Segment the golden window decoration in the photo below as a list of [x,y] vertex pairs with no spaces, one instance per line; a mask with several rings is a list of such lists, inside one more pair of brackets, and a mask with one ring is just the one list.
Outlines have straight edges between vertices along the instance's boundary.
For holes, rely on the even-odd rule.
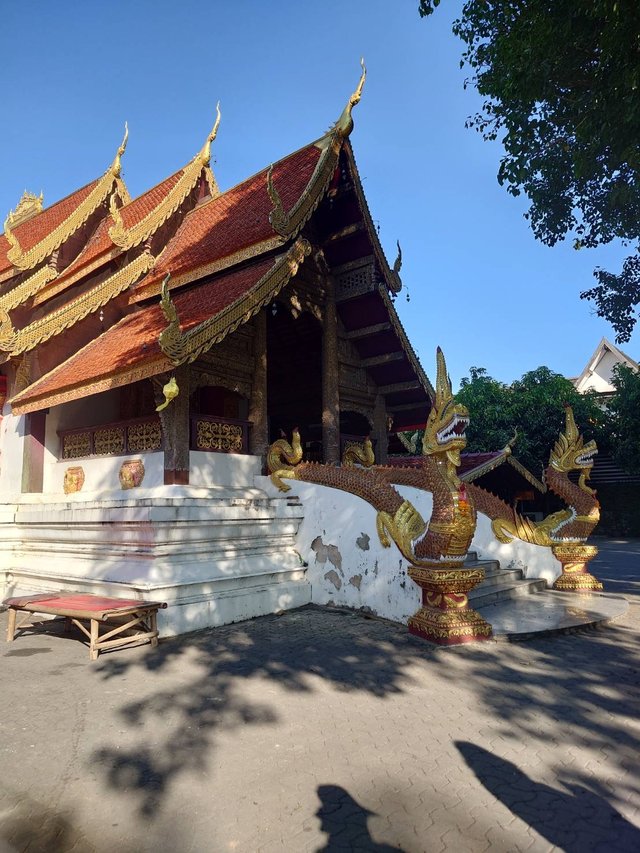
[[63,436],[62,443],[62,459],[68,459],[77,458],[91,455],[91,433],[87,430],[86,432],[74,433]]
[[199,420],[197,424],[196,435],[196,449],[223,452],[239,453],[243,452],[243,429],[241,425],[204,420]]
[[96,430],[94,434],[94,452],[96,455],[121,454],[125,453],[125,432],[122,426],[117,428],[108,428]]
[[127,447],[130,452],[150,451],[160,449],[162,445],[162,435],[160,421],[149,421],[128,426],[127,431]]

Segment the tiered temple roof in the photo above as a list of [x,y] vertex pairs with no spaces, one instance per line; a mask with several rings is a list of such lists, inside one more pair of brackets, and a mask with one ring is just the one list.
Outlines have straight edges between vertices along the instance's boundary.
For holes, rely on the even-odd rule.
[[[404,333],[392,302],[400,287],[400,256],[392,269],[387,263],[367,206],[348,137],[353,126],[351,111],[359,99],[365,75],[337,123],[324,136],[221,194],[209,168],[210,148],[218,127],[218,120],[201,151],[189,164],[131,202],[119,177],[119,163],[101,178],[0,237],[0,280],[12,281],[0,289],[0,356],[5,361],[23,359],[35,348],[49,346],[38,360],[43,373],[29,377],[28,385],[11,399],[14,413],[26,413],[165,372],[182,363],[192,361],[272,301],[296,273],[319,240],[325,266],[337,283],[338,315],[346,336],[385,398],[399,428],[426,416],[432,389]],[[70,228],[88,222],[90,205],[101,206],[90,233],[63,266],[51,267],[37,287],[26,286],[19,263],[41,264],[74,233]],[[313,217],[313,240],[306,228]],[[108,322],[97,321],[103,310]]]

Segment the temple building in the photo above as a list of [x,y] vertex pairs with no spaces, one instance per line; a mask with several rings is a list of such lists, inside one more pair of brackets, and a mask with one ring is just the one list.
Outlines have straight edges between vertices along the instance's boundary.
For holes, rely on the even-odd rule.
[[401,253],[392,267],[385,257],[366,202],[349,137],[365,74],[338,121],[326,134],[223,193],[209,164],[220,117],[193,160],[137,198],[131,199],[121,174],[127,134],[105,174],[51,206],[27,192],[7,218],[0,244],[0,390],[4,396],[0,477],[1,592],[65,589],[160,596],[182,607],[183,619],[174,619],[173,630],[213,624],[303,603],[309,596],[290,542],[302,515],[296,500],[264,496],[256,487],[270,442],[299,427],[307,460],[338,462],[347,444],[370,434],[378,462],[386,462],[389,431],[425,422],[434,392],[398,319],[393,300],[400,290]]

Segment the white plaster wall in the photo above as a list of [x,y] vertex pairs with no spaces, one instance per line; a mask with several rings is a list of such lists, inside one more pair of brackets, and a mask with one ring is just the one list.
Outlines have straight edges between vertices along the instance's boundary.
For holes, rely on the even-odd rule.
[[43,492],[47,495],[64,495],[64,475],[67,468],[79,466],[83,468],[86,477],[80,495],[108,492],[115,492],[114,496],[135,494],[136,489],[123,491],[120,486],[119,471],[123,461],[141,459],[145,468],[145,475],[140,488],[148,489],[164,485],[164,455],[162,451],[138,454],[59,460],[51,455],[45,458],[43,477]]
[[261,474],[261,457],[251,455],[195,451],[190,451],[190,485],[197,487],[203,487],[222,486],[236,488],[243,488],[252,483],[255,477]]
[[8,414],[1,419],[0,426],[0,494],[5,499],[20,493],[21,489],[24,433],[25,420],[24,416],[15,416]]
[[[287,495],[298,496],[303,504],[304,518],[296,536],[296,547],[302,559],[308,563],[307,576],[312,588],[312,602],[324,605],[331,603],[357,609],[362,608],[386,618],[403,623],[420,608],[421,591],[407,575],[408,564],[394,544],[389,548],[382,548],[376,529],[376,510],[364,500],[339,490],[308,483],[291,482],[292,489]],[[273,496],[280,494],[267,477],[260,477],[255,480],[257,486]],[[410,489],[418,494],[429,518],[431,511],[429,494]]]

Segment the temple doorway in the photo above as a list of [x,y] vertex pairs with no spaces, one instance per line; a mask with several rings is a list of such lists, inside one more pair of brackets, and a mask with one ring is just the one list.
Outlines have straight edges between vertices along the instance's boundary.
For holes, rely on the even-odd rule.
[[322,460],[322,330],[320,322],[307,312],[303,312],[294,317],[285,304],[275,302],[267,310],[267,391],[269,426],[269,443],[282,437],[283,431],[290,440],[292,428],[299,427],[306,460]]

